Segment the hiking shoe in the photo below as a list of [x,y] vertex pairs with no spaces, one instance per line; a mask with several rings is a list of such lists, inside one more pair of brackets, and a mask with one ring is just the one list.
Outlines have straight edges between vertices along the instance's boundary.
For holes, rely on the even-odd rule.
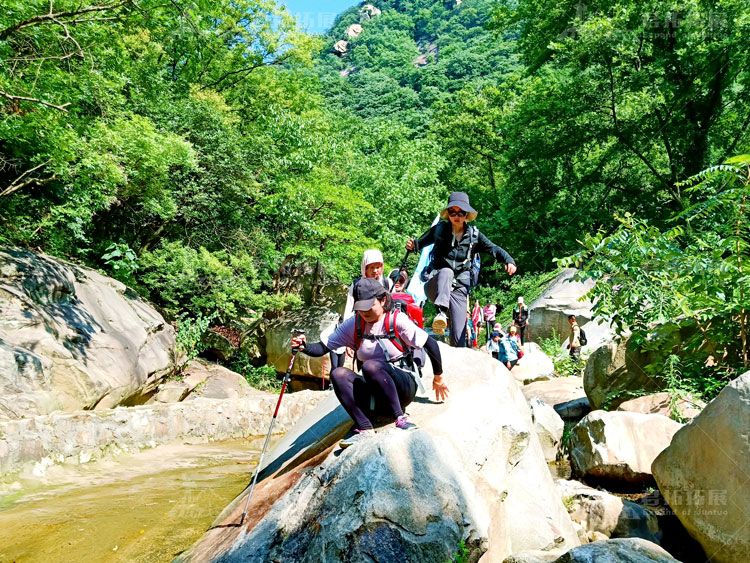
[[436,332],[443,333],[447,327],[447,315],[443,312],[439,312],[435,317],[432,324],[432,329]]
[[398,429],[407,430],[413,430],[417,428],[417,425],[408,421],[408,416],[409,415],[405,414],[398,417],[395,424]]
[[346,448],[356,443],[375,436],[375,431],[370,429],[371,430],[361,430],[355,429],[353,434],[350,436],[341,440],[339,444],[341,448]]

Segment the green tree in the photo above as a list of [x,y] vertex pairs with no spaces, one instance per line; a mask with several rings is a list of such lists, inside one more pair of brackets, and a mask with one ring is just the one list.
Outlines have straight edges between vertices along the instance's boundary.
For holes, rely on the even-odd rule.
[[[544,247],[536,252],[546,261],[551,249],[569,251],[581,228],[609,226],[612,213],[630,211],[659,222],[666,209],[674,213],[690,205],[689,199],[677,181],[725,159],[748,140],[750,48],[746,4],[738,0],[715,5],[691,0],[683,0],[666,6],[658,1],[590,4],[536,0],[528,2],[499,2],[492,27],[503,34],[511,27],[519,32],[519,47],[529,70],[518,85],[517,95],[506,102],[509,143],[506,153],[509,197],[535,205],[526,222],[534,228],[534,239],[547,239]],[[554,201],[557,217],[537,206],[538,202]]]
[[632,331],[634,342],[642,348],[656,352],[652,371],[663,374],[673,354],[682,361],[684,383],[689,389],[712,396],[724,382],[750,367],[748,344],[748,297],[750,257],[747,242],[750,229],[747,208],[750,197],[750,154],[730,159],[723,165],[707,169],[680,185],[696,203],[675,217],[676,225],[665,232],[629,214],[619,219],[620,227],[611,235],[586,235],[579,253],[561,260],[561,265],[581,267],[578,279],[593,279],[598,282],[590,294],[595,300],[594,313],[613,322],[618,332]]

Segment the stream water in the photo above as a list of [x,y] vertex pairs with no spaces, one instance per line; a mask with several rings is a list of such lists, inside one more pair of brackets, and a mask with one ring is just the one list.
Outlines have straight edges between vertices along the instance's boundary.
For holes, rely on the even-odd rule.
[[224,507],[245,488],[257,463],[264,436],[250,440],[240,440],[209,444],[167,446],[80,466],[51,468],[44,483],[19,481],[0,486],[0,562],[151,562],[171,561],[177,554],[191,546],[208,528]]

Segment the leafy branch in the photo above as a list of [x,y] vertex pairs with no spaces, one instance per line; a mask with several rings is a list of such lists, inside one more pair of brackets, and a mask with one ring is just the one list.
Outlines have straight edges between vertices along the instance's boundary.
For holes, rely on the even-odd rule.
[[0,40],[6,40],[12,35],[18,31],[25,28],[52,22],[63,26],[62,20],[66,18],[75,18],[81,15],[94,12],[102,12],[116,9],[132,2],[129,0],[125,0],[116,4],[100,6],[92,6],[71,11],[53,13],[53,0],[50,0],[50,8],[48,13],[35,16],[17,23],[0,31]]

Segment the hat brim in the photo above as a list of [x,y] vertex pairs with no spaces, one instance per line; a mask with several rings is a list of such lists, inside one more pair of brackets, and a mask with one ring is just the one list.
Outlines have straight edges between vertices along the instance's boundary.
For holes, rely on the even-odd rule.
[[361,312],[370,310],[373,306],[377,298],[373,297],[374,298],[360,300],[355,302],[353,308],[354,311],[359,311]]

